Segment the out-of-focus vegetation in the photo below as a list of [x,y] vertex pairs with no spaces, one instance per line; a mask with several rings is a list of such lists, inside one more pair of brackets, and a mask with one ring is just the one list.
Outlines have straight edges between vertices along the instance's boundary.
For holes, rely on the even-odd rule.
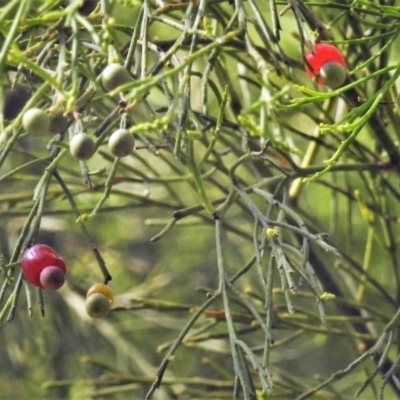
[[[0,398],[9,399],[298,399],[400,399],[398,310],[400,303],[400,274],[398,238],[400,148],[399,143],[400,8],[396,1],[241,1],[201,0],[197,2],[129,1],[50,1],[14,0],[1,3],[0,14],[0,313]],[[57,292],[38,291],[21,277],[19,262],[25,249],[35,243],[51,245],[68,263],[67,283]],[[319,42],[334,43],[345,55],[348,75],[343,87],[333,91],[312,81],[304,72],[304,54]],[[21,122],[25,111],[35,107],[67,117],[67,125],[58,134],[26,134]],[[107,282],[117,298],[108,317],[92,320],[85,312],[85,293],[95,282]],[[114,158],[107,145],[110,134],[122,126],[135,136],[135,148],[127,158]],[[83,130],[95,141],[96,153],[88,161],[78,161],[69,153],[69,140]],[[102,85],[102,71],[111,63],[120,63],[129,71],[131,81],[108,92]]]

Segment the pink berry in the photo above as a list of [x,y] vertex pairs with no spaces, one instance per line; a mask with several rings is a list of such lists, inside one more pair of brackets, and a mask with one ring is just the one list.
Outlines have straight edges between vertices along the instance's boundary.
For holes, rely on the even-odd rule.
[[63,271],[59,268],[55,266],[49,266],[44,268],[40,274],[40,282],[43,287],[48,290],[56,290],[60,288],[64,284],[65,280],[65,275]]
[[64,260],[49,246],[42,244],[37,244],[27,249],[24,253],[21,260],[21,266],[24,277],[27,281],[36,286],[43,289],[45,288],[41,281],[41,272],[47,267],[56,267],[62,271],[65,276],[67,268]]
[[[330,44],[324,43],[319,43],[314,46],[313,52],[307,52],[305,57],[309,64],[305,66],[308,76],[312,78],[317,77],[317,83],[320,85],[334,86],[329,85],[329,81],[338,87],[344,82],[346,76],[344,67],[346,66],[345,60],[340,50],[336,47]],[[321,76],[321,69],[325,66],[324,76],[323,80]],[[331,63],[330,68],[325,67],[329,63]],[[335,77],[334,75],[339,73],[340,77]],[[329,72],[330,76],[327,76]]]

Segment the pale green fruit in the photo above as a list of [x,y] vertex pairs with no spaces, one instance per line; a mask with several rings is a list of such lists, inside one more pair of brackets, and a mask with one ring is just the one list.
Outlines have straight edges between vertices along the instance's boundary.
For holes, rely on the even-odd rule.
[[77,133],[70,141],[70,151],[72,155],[76,158],[80,160],[86,160],[90,158],[94,155],[95,151],[95,143],[93,139],[89,135],[85,133]]
[[119,129],[110,136],[108,145],[113,155],[117,157],[125,157],[129,155],[132,151],[134,147],[135,141],[133,136],[128,130],[124,129]]
[[346,69],[340,64],[336,62],[328,62],[321,67],[320,72],[320,77],[324,84],[325,85],[333,89],[339,88],[344,82],[346,78]]
[[110,310],[110,303],[108,298],[104,295],[99,293],[95,293],[90,295],[85,302],[85,308],[87,313],[90,317],[98,319],[107,316]]
[[130,77],[129,73],[125,67],[121,65],[116,63],[112,63],[105,68],[102,74],[101,80],[103,85],[107,91],[111,91],[122,85],[127,83],[131,81],[131,77]]
[[48,115],[42,110],[38,108],[33,108],[26,111],[23,116],[22,121],[22,125],[26,132],[35,135],[40,135],[49,133],[50,119]]

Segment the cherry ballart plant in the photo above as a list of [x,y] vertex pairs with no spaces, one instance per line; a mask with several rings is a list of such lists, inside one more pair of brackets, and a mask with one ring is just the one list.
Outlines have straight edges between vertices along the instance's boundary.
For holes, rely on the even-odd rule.
[[186,399],[357,399],[385,400],[400,399],[399,349],[400,299],[400,132],[400,11],[396,1],[216,0],[183,1],[83,0],[11,0],[0,2],[0,337],[0,397],[7,399],[71,399],[88,398],[165,400]]

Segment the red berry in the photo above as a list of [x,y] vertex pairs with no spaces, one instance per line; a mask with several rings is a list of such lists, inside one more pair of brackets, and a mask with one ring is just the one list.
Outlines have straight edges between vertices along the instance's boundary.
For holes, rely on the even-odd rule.
[[[63,259],[49,246],[42,244],[37,244],[26,250],[21,259],[21,268],[26,280],[38,287],[43,289],[46,287],[41,282],[41,272],[47,267],[55,267],[61,270],[65,276],[67,269],[66,265]],[[45,280],[44,276],[42,280]]]
[[40,274],[40,282],[45,289],[50,290],[56,290],[60,288],[64,284],[65,280],[65,275],[63,271],[59,268],[55,266],[49,266],[44,268]]
[[[323,79],[321,79],[321,68],[325,66],[328,63],[334,63],[340,66],[345,67],[346,63],[344,58],[340,50],[336,47],[330,44],[324,43],[319,43],[314,46],[313,52],[307,52],[305,57],[309,64],[305,66],[306,72],[310,78],[317,77],[317,82],[320,86],[325,84]],[[325,78],[325,82],[329,81],[329,79]],[[345,74],[340,74],[345,77]],[[335,86],[337,87],[341,85]],[[339,83],[342,84],[343,82]]]

